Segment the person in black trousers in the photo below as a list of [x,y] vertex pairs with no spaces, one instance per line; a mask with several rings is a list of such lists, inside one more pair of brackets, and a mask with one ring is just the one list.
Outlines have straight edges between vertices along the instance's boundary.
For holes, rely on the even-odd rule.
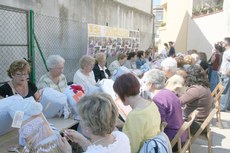
[[169,45],[170,47],[168,57],[175,57],[175,49],[173,45],[173,42],[171,41],[170,40]]

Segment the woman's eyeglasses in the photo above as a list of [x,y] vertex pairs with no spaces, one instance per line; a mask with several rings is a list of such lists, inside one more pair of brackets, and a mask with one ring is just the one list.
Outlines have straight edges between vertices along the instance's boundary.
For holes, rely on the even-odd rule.
[[24,76],[28,76],[28,73],[15,73],[15,75],[20,77]]

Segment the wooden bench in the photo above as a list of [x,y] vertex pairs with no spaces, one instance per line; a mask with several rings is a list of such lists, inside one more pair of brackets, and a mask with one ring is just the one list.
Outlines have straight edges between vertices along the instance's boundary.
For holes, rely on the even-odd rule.
[[[19,141],[18,134],[18,129],[14,129],[14,130],[4,135],[0,136],[0,153],[8,153],[7,149],[10,145],[14,145],[18,144],[18,139]],[[78,124],[79,122],[79,121],[71,119],[55,118],[50,118],[52,119],[47,119],[50,124],[52,124],[60,131],[70,128],[73,126]]]

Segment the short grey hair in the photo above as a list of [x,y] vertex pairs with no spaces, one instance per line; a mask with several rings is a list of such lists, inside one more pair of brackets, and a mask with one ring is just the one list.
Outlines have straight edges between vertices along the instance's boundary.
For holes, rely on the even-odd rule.
[[51,55],[47,58],[46,62],[48,69],[50,69],[55,68],[58,64],[63,63],[65,63],[65,59],[63,58],[59,55]]
[[169,57],[165,59],[164,59],[161,64],[161,66],[162,70],[169,71],[173,73],[174,75],[176,73],[177,69],[177,62],[174,58],[170,57]]
[[165,82],[166,78],[163,72],[157,69],[154,69],[150,70],[144,73],[144,75],[142,79],[145,83],[152,83],[156,89],[159,89],[157,90],[164,88],[165,86]]
[[95,59],[92,57],[87,55],[83,55],[85,56],[82,56],[79,62],[81,69],[85,69],[83,68],[88,65],[90,62],[94,64],[95,63]]
[[199,55],[194,53],[195,54],[191,54],[191,56],[193,59],[195,63],[196,64],[200,59]]

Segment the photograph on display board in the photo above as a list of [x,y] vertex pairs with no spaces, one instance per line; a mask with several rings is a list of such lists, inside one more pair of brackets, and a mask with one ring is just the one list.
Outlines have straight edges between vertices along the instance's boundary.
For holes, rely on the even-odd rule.
[[96,53],[100,52],[104,52],[109,57],[115,56],[122,52],[123,53],[127,53],[133,51],[137,51],[139,47],[140,41],[140,32],[138,31],[129,30],[111,27],[104,26],[92,24],[88,24],[88,41],[87,54],[90,55],[94,56]]

